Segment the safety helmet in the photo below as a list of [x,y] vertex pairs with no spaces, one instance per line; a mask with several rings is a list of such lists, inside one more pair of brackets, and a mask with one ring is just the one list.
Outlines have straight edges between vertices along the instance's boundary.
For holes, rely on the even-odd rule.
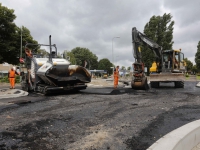
[[13,66],[12,69],[15,70],[16,70],[16,67]]

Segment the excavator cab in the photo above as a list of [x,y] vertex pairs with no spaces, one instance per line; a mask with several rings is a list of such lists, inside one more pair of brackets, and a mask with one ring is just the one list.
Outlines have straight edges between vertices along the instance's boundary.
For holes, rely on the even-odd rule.
[[184,58],[184,54],[179,50],[165,50],[163,51],[162,60],[162,64],[163,64],[162,68],[162,72],[183,72],[185,69]]
[[[163,50],[162,55],[162,62],[159,63],[155,61],[152,63],[152,67],[150,69],[150,73],[154,73],[167,72],[175,73],[179,72],[183,72],[185,71],[184,54],[179,50]],[[159,69],[160,68],[162,69]]]
[[[162,68],[160,72],[151,72],[150,77],[150,83],[152,88],[158,88],[160,84],[160,82],[166,82],[166,83],[170,82],[174,82],[175,87],[178,88],[183,88],[184,86],[184,75],[185,69],[184,54],[180,51],[182,50],[163,50],[162,53]],[[150,68],[150,71],[152,71],[152,68]]]

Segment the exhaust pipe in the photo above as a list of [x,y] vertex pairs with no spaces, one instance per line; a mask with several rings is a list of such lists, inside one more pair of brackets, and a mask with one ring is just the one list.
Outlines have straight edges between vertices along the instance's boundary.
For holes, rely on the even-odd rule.
[[52,53],[51,40],[51,34],[49,37],[49,41],[50,49],[49,62],[53,63],[52,62]]

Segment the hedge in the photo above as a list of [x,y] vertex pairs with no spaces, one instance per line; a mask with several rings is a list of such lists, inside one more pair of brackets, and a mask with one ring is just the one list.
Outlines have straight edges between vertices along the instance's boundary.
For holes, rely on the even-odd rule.
[[[5,77],[1,77],[0,79],[0,83],[9,83],[9,80],[7,76]],[[20,76],[16,76],[15,78],[15,82],[18,83],[20,83]]]

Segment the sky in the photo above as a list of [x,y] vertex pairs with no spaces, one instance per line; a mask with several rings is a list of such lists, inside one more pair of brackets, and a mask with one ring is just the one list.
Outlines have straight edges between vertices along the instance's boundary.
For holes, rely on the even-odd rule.
[[148,23],[152,16],[163,16],[164,13],[169,13],[173,16],[172,19],[175,23],[173,37],[174,44],[173,45],[173,49],[182,49],[182,51],[189,60],[195,64],[194,58],[197,51],[197,46],[200,39],[200,0],[185,1],[181,0],[101,0],[0,0],[0,3],[10,9],[15,9],[14,13],[17,17],[14,21],[18,27],[24,26],[29,29],[33,38],[41,44],[49,44],[49,34],[52,38],[52,44],[56,44],[59,52],[61,53],[65,50],[71,51],[74,47],[81,47],[88,48],[92,53],[97,55],[99,61],[100,59],[107,58],[116,65],[128,67],[132,65],[135,60],[132,53],[132,37],[131,32],[133,27],[136,27],[138,31],[143,32],[145,24]]

